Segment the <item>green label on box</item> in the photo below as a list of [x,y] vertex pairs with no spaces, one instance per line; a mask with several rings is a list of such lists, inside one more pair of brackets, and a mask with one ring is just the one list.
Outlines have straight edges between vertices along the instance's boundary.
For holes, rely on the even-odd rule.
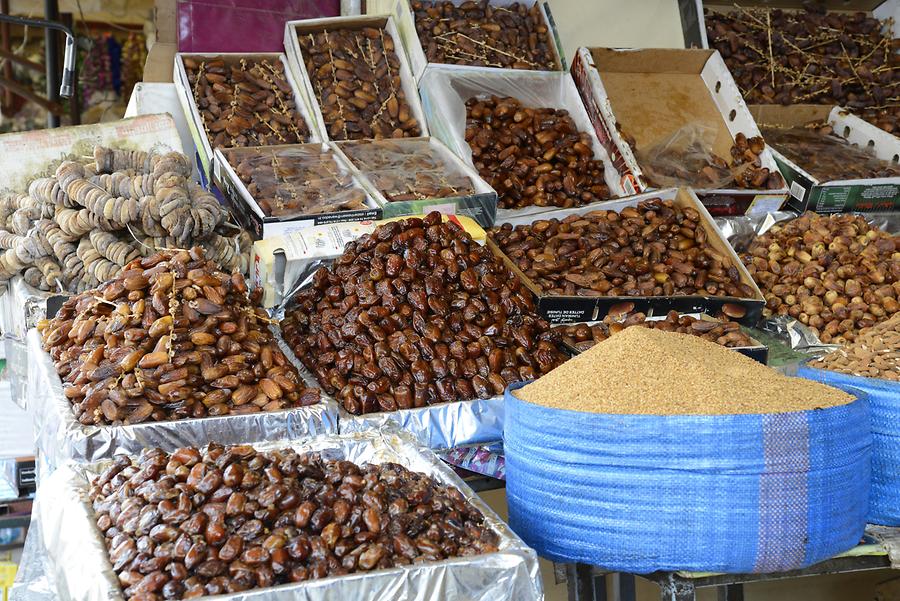
[[875,185],[818,186],[813,188],[809,204],[809,208],[816,211],[825,213],[855,211],[870,212],[894,210],[900,208],[900,186],[893,184],[877,184]]

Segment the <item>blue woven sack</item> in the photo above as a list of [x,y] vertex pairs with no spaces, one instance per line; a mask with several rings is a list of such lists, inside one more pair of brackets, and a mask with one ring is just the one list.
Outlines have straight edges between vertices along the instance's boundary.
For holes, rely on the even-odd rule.
[[871,523],[892,526],[900,526],[900,383],[874,378],[852,376],[830,371],[812,368],[804,365],[798,369],[798,376],[813,380],[855,393],[861,389],[868,397],[871,413],[873,439],[872,462],[872,482],[870,495],[868,521]]
[[608,415],[552,409],[519,400],[512,392],[522,384],[507,389],[504,441],[510,526],[542,556],[556,561],[588,563],[616,571],[635,573],[681,570],[741,573],[785,571],[811,565],[855,546],[863,533],[868,506],[871,453],[871,439],[868,402],[863,398],[846,405],[811,411],[758,415]]

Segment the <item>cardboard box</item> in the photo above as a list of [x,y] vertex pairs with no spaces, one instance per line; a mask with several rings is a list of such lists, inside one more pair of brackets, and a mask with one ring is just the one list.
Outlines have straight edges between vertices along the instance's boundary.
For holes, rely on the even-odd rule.
[[[262,305],[268,309],[280,306],[293,295],[318,268],[329,264],[343,253],[346,244],[372,232],[379,224],[403,218],[393,218],[380,221],[367,220],[362,222],[318,225],[284,235],[258,241],[253,246],[253,263],[251,267],[250,287],[263,289]],[[455,221],[480,244],[485,244],[486,232],[471,218],[460,215],[448,215],[443,219]]]
[[[714,133],[713,153],[731,162],[730,151],[736,135],[741,132],[748,138],[759,135],[759,130],[722,58],[716,51],[695,49],[664,49],[620,50],[601,48],[579,48],[572,66],[572,75],[598,137],[604,145],[623,181],[621,185],[643,191],[650,188],[636,157],[619,130],[634,138],[639,149],[649,149],[661,144],[683,127],[695,124]],[[697,189],[699,199],[723,214],[743,214],[750,206],[778,210],[788,196],[788,189],[768,190],[726,189]],[[768,148],[760,156],[762,166],[774,172],[777,166]]]
[[[872,212],[900,210],[900,177],[822,181],[779,152],[777,146],[770,146],[773,155],[790,189],[789,208],[799,211],[812,210],[819,213],[860,212]],[[849,113],[840,107],[824,105],[755,105],[750,108],[760,126],[790,127],[801,126],[812,121],[829,122],[835,133],[850,144],[869,150],[879,159],[897,164],[900,154],[900,139],[889,133]]]
[[186,117],[197,151],[197,166],[201,176],[201,182],[205,187],[211,179],[213,164],[213,149],[203,124],[183,62],[183,57],[210,59],[220,57],[227,63],[241,59],[267,59],[271,61],[280,61],[284,66],[286,80],[291,88],[296,110],[301,116],[310,132],[309,142],[320,142],[324,140],[324,132],[319,130],[302,96],[298,82],[294,79],[284,54],[278,53],[176,53],[174,60],[174,73],[173,77],[177,93]]
[[332,156],[352,184],[356,188],[365,194],[365,201],[369,208],[362,210],[349,210],[304,214],[288,217],[278,217],[267,215],[250,193],[220,148],[216,148],[213,175],[213,182],[222,193],[229,207],[237,220],[250,234],[253,239],[257,240],[287,234],[304,228],[322,224],[374,220],[382,217],[382,209],[372,195],[368,193],[342,155],[336,153],[328,143],[272,146],[248,149],[255,152],[272,153],[295,150],[301,152],[305,149],[310,149],[316,153],[324,152]]
[[145,63],[142,77],[142,81],[150,83],[172,83],[173,78],[172,67],[173,59],[177,53],[177,44],[157,41],[150,48]]
[[[768,365],[768,347],[754,338],[750,337],[751,342],[755,343],[750,346],[738,347],[727,347],[747,357],[755,360],[764,365]],[[561,346],[567,351],[573,355],[577,355],[584,351],[567,343],[566,341],[562,341]],[[715,318],[704,313],[687,315],[703,321],[720,321]],[[645,321],[657,321],[665,319],[665,314],[661,315],[648,315]],[[599,321],[590,321],[586,322],[581,322],[588,326],[592,326],[602,322]]]
[[738,321],[747,325],[754,325],[760,318],[765,301],[758,287],[705,208],[690,188],[670,188],[612,201],[597,203],[578,208],[553,210],[509,219],[504,222],[514,225],[529,224],[539,220],[560,219],[570,215],[581,215],[597,210],[611,210],[619,212],[626,207],[637,206],[640,202],[654,198],[674,201],[677,206],[694,208],[699,213],[711,246],[719,253],[729,259],[739,272],[741,281],[754,291],[754,298],[740,298],[721,296],[636,296],[598,297],[554,295],[548,295],[516,266],[494,242],[488,239],[487,244],[523,282],[535,294],[538,313],[552,323],[568,323],[601,320],[615,304],[626,302],[633,303],[633,310],[645,313],[664,314],[672,309],[680,313],[698,313],[719,314],[724,304],[735,304],[746,308],[746,314]]
[[[443,142],[468,165],[474,169],[471,149],[465,139],[466,121],[466,101],[471,98],[494,95],[502,97],[509,96],[517,98],[525,107],[566,109],[580,132],[590,135],[595,158],[605,164],[605,179],[612,198],[624,195],[617,172],[596,135],[569,73],[510,70],[448,66],[440,67],[435,66],[428,69],[420,84],[420,91],[429,125],[434,136]],[[497,209],[497,221],[501,222],[514,216],[546,211],[548,207],[531,206],[519,209]]]
[[[412,71],[417,81],[421,80],[428,65],[439,65],[448,66],[444,63],[429,63],[427,59],[416,29],[414,17],[409,0],[366,0],[365,9],[368,14],[392,14],[398,26],[403,46],[408,56]],[[557,29],[550,13],[550,8],[548,2],[539,3],[539,8],[550,37],[550,44],[556,64],[555,70],[566,71],[566,64]],[[517,2],[531,8],[538,0],[491,0],[490,6],[504,7]],[[462,4],[467,0],[449,0],[458,6]]]
[[428,129],[417,90],[416,81],[411,71],[395,21],[391,15],[376,15],[374,16],[349,16],[290,21],[286,22],[284,43],[289,66],[303,90],[303,95],[314,118],[319,125],[325,140],[330,139],[318,99],[307,71],[298,38],[302,34],[315,33],[327,30],[347,29],[356,30],[368,27],[383,28],[389,33],[394,41],[396,54],[400,63],[401,86],[413,116],[419,121],[421,136],[429,136]]
[[[436,137],[395,139],[382,141],[364,140],[333,143],[360,173],[361,180],[372,195],[381,204],[385,218],[427,214],[435,210],[445,214],[467,215],[484,227],[491,227],[494,223],[497,210],[497,194],[480,176],[477,171],[452,152]],[[411,186],[421,171],[402,171],[403,155],[426,154],[435,161],[434,173],[461,175],[470,181],[474,189],[472,194],[415,200],[392,201],[386,197],[379,181],[381,177],[409,181]],[[388,158],[392,155],[397,157],[397,165],[393,167],[389,164],[369,160],[365,155],[370,147],[373,151],[379,146],[392,148],[397,151],[388,151]]]

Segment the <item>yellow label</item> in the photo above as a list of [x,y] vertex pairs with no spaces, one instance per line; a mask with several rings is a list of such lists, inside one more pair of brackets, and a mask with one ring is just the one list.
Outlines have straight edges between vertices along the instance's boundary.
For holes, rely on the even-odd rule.
[[9,562],[0,562],[0,601],[8,601],[9,589],[12,587],[17,569],[17,564]]

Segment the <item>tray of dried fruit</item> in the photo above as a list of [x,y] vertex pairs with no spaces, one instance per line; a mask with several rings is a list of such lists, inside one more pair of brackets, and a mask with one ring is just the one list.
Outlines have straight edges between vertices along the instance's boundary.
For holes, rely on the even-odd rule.
[[211,441],[227,444],[293,439],[337,431],[337,406],[305,378],[279,348],[270,318],[248,292],[242,276],[225,274],[205,258],[202,249],[170,250],[128,263],[120,275],[93,290],[68,298],[53,319],[44,321],[27,334],[29,365],[26,393],[36,421],[38,449],[50,468],[68,459],[87,463],[156,446],[168,450],[187,445],[203,446]]
[[559,332],[562,346],[574,354],[582,353],[613,335],[629,327],[642,327],[692,335],[705,339],[734,350],[765,365],[768,359],[768,347],[742,330],[741,325],[724,314],[713,317],[706,314],[683,314],[673,311],[660,315],[647,314],[633,310],[633,303],[623,302],[618,307],[614,307],[602,320],[558,325],[553,326],[553,330]]
[[375,433],[317,437],[304,442],[179,448],[170,455],[158,449],[86,465],[68,464],[44,481],[38,494],[36,514],[47,552],[45,560],[63,600],[95,601],[208,596],[237,601],[283,598],[381,600],[402,594],[426,601],[458,599],[537,601],[543,597],[537,557],[468,486],[434,455],[399,433]]
[[692,189],[672,188],[612,201],[509,218],[490,230],[487,244],[522,281],[535,296],[539,314],[555,324],[599,320],[622,302],[631,303],[634,310],[662,314],[672,310],[682,313],[724,314],[745,325],[755,325],[765,304],[762,293]]
[[453,448],[461,445],[501,440],[503,423],[503,391],[509,383],[538,378],[567,359],[547,321],[537,316],[532,295],[501,261],[452,221],[443,222],[436,211],[426,216],[389,222],[348,244],[340,257],[315,272],[310,283],[299,290],[288,305],[280,325],[283,338],[298,359],[315,377],[323,392],[340,403],[340,432],[360,431],[395,424],[417,436],[421,443],[431,448]]

